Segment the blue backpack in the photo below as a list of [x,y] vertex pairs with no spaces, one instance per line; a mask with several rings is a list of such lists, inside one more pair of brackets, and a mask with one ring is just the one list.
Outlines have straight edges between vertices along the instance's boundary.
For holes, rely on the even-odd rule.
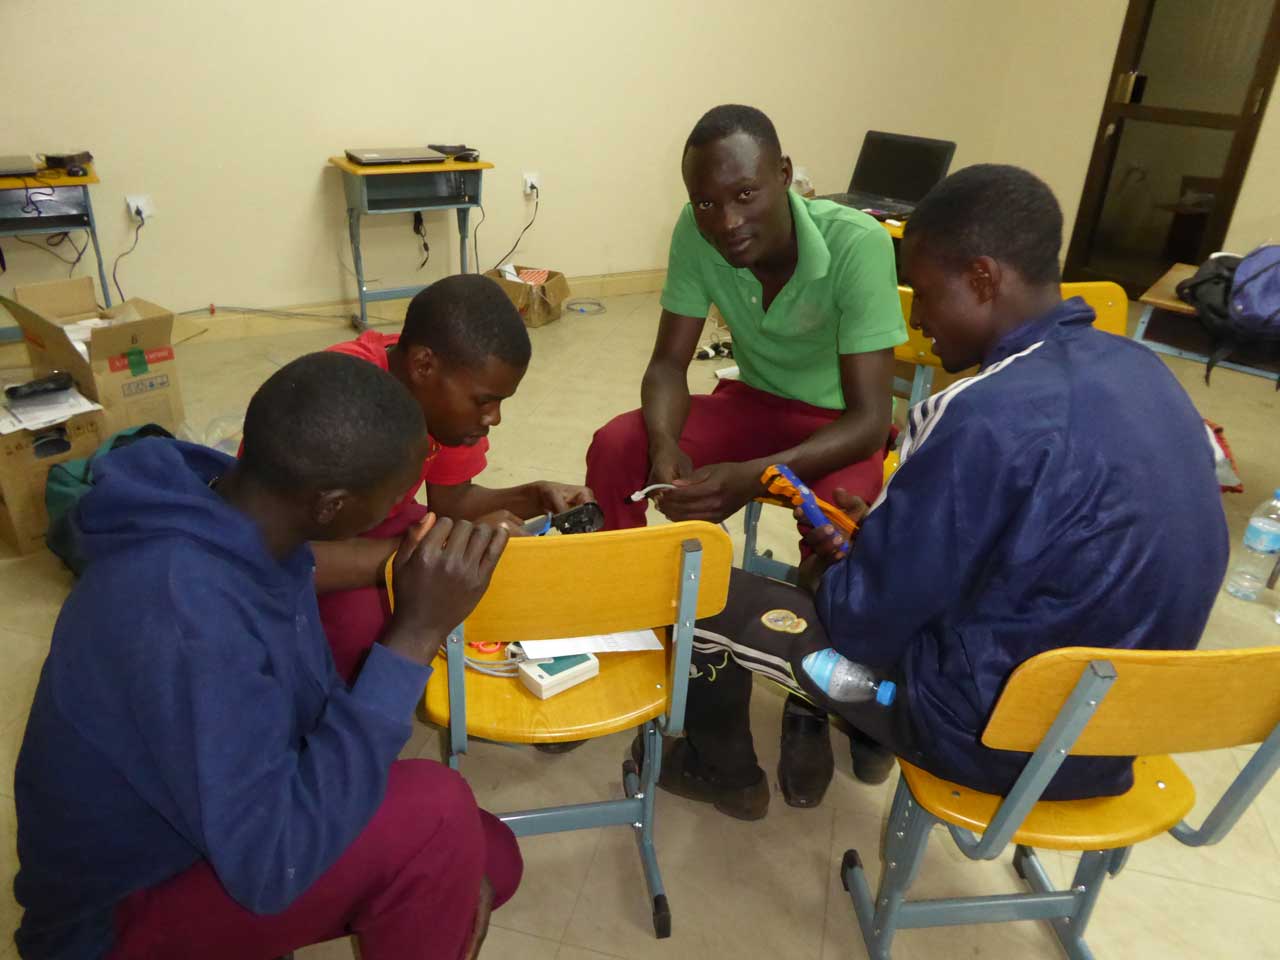
[[[1280,244],[1261,245],[1243,257],[1222,253],[1213,255],[1194,275],[1178,284],[1177,291],[1180,298],[1196,308],[1198,317],[1211,336],[1213,344],[1205,375],[1206,383],[1214,366],[1246,344],[1267,344],[1271,353],[1280,348]],[[1276,388],[1280,390],[1280,378]]]

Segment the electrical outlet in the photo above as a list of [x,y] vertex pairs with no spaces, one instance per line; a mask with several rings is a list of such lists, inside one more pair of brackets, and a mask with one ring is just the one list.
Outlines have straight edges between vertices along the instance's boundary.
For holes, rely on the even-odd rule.
[[540,174],[536,172],[525,172],[523,175],[523,191],[526,196],[531,196],[536,192],[540,195]]
[[156,211],[151,195],[143,194],[126,194],[126,203],[131,220],[137,222],[139,218],[137,210],[141,210],[142,217],[149,221],[155,216]]

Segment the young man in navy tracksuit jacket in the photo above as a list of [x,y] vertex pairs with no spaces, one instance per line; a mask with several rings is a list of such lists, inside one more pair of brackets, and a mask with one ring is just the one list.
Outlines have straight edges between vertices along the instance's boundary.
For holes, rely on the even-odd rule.
[[520,876],[520,855],[509,829],[480,809],[459,775],[427,760],[399,760],[439,642],[477,603],[507,535],[449,520],[407,534],[397,562],[404,601],[350,688],[338,675],[318,617],[311,540],[353,536],[375,523],[418,477],[428,440],[420,409],[394,378],[359,359],[318,353],[284,366],[259,389],[247,409],[243,460],[177,441],[144,439],[95,463],[95,483],[76,513],[89,566],[61,610],[31,711],[15,775],[20,861],[14,892],[25,912],[16,940],[27,960],[275,957],[301,946],[355,933],[366,960],[455,959],[476,949],[490,906],[510,897]]
[[[946,370],[981,369],[912,409],[897,471],[865,517],[848,558],[829,565],[811,602],[805,591],[735,571],[727,611],[702,623],[685,739],[669,745],[662,772],[663,786],[747,819],[765,815],[769,785],[756,762],[748,722],[750,670],[773,677],[844,716],[853,729],[855,773],[872,783],[888,777],[894,753],[940,776],[986,792],[1006,793],[1025,763],[1026,755],[985,748],[980,735],[1006,680],[1017,665],[1040,652],[1066,646],[1185,649],[1196,647],[1226,568],[1228,540],[1209,436],[1201,418],[1162,361],[1140,344],[1095,330],[1093,311],[1080,299],[1060,300],[1058,264],[1062,217],[1050,190],[1033,175],[1014,167],[983,165],[957,172],[928,195],[908,221],[903,252],[905,277],[915,290],[911,322],[929,336]],[[899,683],[895,706],[832,704],[821,697],[798,665],[805,654],[825,645]],[[1132,763],[1124,759],[1070,757],[1045,794],[1060,799],[1122,793],[1132,782]],[[807,736],[808,778],[790,789],[816,804],[832,775],[830,747],[825,726]],[[808,623],[799,635],[768,628],[760,614],[787,608]],[[829,527],[809,535],[819,553],[831,557],[839,539]]]

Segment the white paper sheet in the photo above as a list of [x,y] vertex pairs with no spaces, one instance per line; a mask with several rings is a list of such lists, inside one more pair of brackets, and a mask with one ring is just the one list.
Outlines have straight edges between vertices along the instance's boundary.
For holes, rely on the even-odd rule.
[[22,430],[38,430],[64,421],[77,414],[102,409],[99,405],[90,401],[73,388],[68,390],[24,400],[11,402],[8,407],[0,410],[0,436]]
[[629,631],[606,635],[594,635],[581,637],[535,641],[522,641],[521,646],[530,658],[539,659],[583,653],[607,653],[663,649],[661,642],[653,630]]

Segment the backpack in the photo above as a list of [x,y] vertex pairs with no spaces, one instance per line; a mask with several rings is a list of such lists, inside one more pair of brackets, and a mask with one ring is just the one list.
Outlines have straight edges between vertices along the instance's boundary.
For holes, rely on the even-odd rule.
[[[1246,344],[1270,344],[1280,347],[1280,244],[1261,245],[1244,257],[1223,253],[1214,254],[1189,278],[1180,282],[1176,289],[1179,298],[1196,308],[1198,317],[1212,339],[1212,349],[1206,368],[1205,379],[1207,384],[1213,367]],[[1275,389],[1280,390],[1280,378]]]
[[107,453],[148,437],[173,438],[171,433],[157,424],[147,424],[124,430],[112,435],[89,457],[56,464],[50,469],[46,483],[45,500],[49,521],[46,537],[47,546],[77,577],[83,570],[85,565],[76,517],[76,507],[79,501],[94,485],[93,467],[96,460]]

